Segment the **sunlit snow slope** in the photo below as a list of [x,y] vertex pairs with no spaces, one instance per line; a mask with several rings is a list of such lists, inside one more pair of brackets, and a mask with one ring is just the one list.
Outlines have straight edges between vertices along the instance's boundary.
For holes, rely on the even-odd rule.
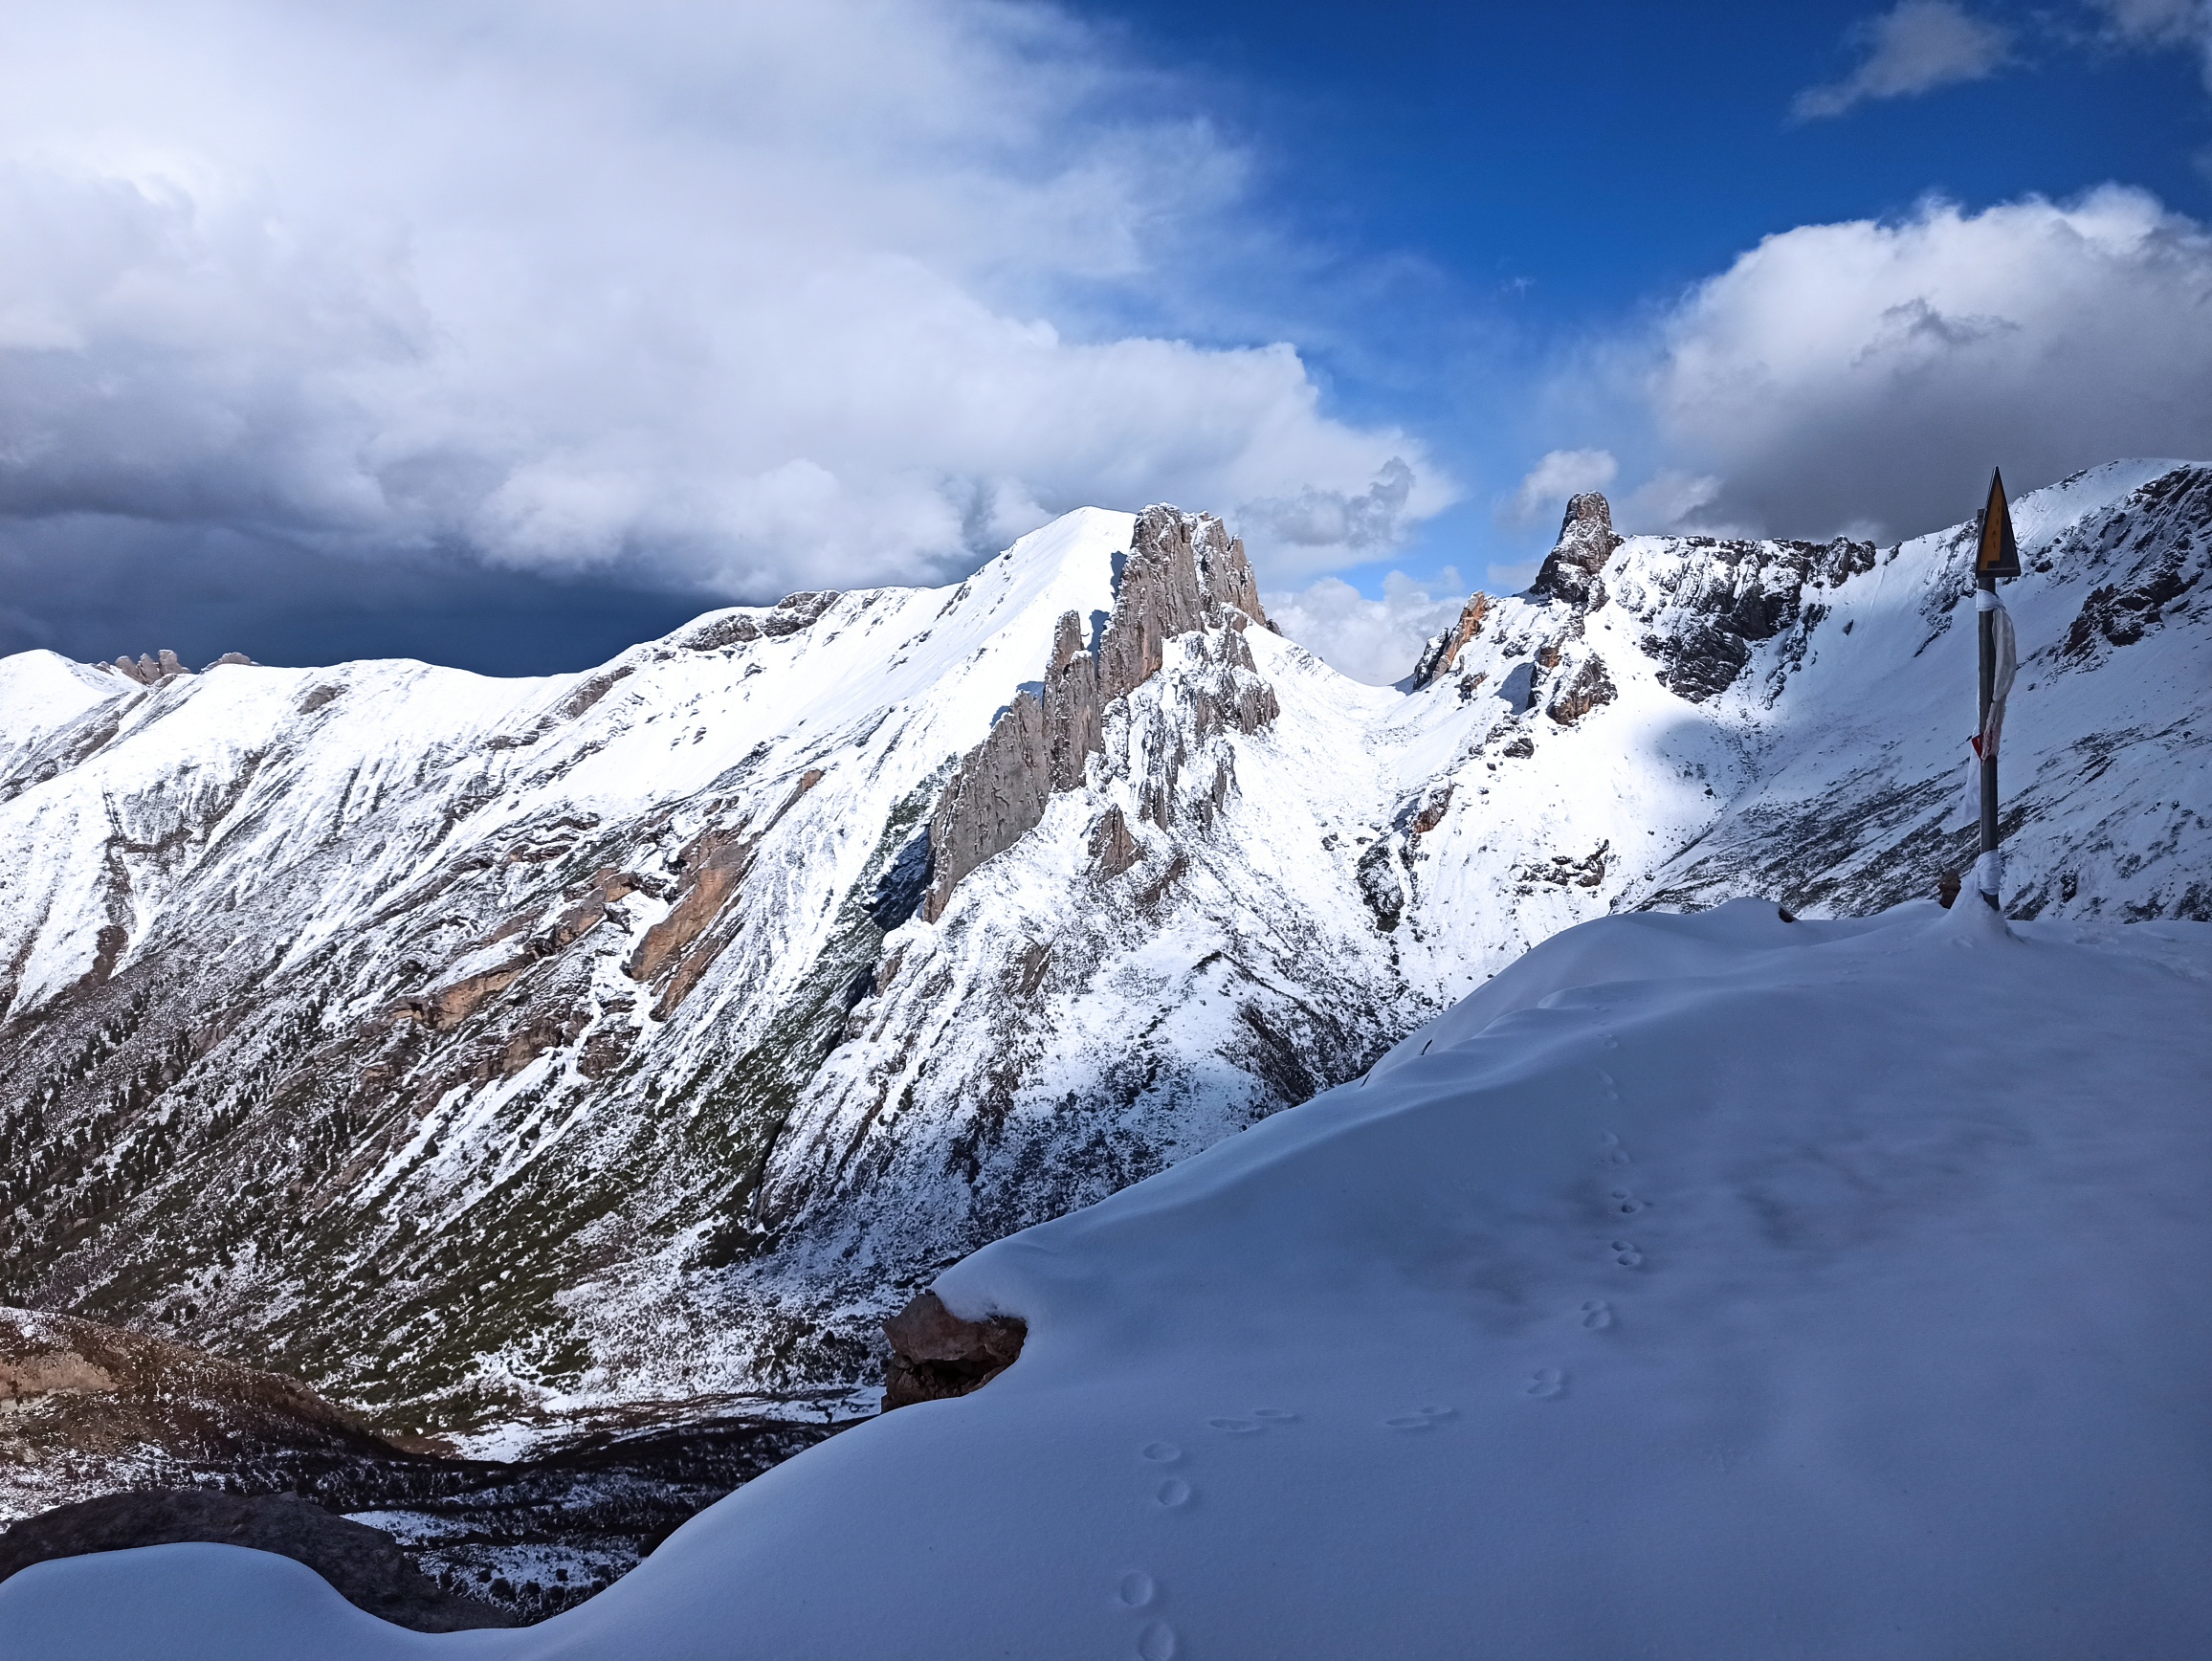
[[[1165,510],[1069,515],[950,589],[807,595],[712,614],[590,675],[509,682],[397,662],[127,677],[30,653],[0,664],[0,1301],[143,1326],[299,1376],[404,1429],[489,1428],[593,1403],[873,1380],[878,1317],[976,1246],[1120,1189],[1349,1076],[1536,941],[1606,912],[1763,894],[1809,916],[1862,914],[1922,894],[1971,858],[1961,787],[1975,681],[1962,529],[1894,546],[1616,537],[1601,498],[1581,498],[1531,590],[1477,600],[1398,690],[1356,685],[1266,626],[1251,570],[1218,520]],[[2212,916],[2211,634],[2201,610],[2212,543],[2212,468],[2135,461],[2094,470],[2018,504],[2026,576],[2007,587],[2026,658],[2004,738],[2014,915],[2114,919]]]
[[214,1546],[165,1547],[39,1566],[0,1586],[0,1619],[17,1661],[387,1657],[1095,1656],[1878,1657],[1981,1661],[2212,1651],[2212,1449],[2201,1384],[2212,1361],[2212,1250],[2200,1216],[2212,1171],[2212,925],[2004,923],[1985,907],[1913,903],[1863,921],[1790,921],[1748,899],[1698,915],[1607,918],[1549,941],[1355,1080],[1088,1209],[984,1249],[937,1283],[956,1311],[1027,1318],[1022,1359],[974,1396],[904,1408],[802,1453],[694,1520],[614,1588],[535,1629],[429,1640],[379,1626],[286,1561]]

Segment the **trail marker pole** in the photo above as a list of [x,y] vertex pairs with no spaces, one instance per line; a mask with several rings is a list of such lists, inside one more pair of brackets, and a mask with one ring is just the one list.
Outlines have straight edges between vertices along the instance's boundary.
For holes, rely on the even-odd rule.
[[1989,498],[1979,519],[1976,573],[1979,653],[1979,720],[1976,746],[1980,763],[1980,846],[1976,883],[1988,906],[2001,908],[1998,755],[2003,701],[2010,689],[2013,663],[2003,664],[2003,685],[1999,685],[2001,622],[2005,647],[2010,645],[2009,620],[1997,597],[1996,580],[2020,576],[2017,547],[2000,471],[1993,471]]

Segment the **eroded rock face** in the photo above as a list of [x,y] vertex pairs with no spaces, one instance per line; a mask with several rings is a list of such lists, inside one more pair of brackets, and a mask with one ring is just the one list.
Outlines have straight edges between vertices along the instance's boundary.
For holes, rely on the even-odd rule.
[[1548,719],[1559,725],[1571,725],[1595,708],[1614,700],[1619,695],[1602,658],[1592,653],[1555,693],[1546,709]]
[[1597,576],[1624,539],[1613,530],[1608,502],[1601,493],[1577,494],[1568,502],[1558,541],[1540,568],[1532,589],[1573,605],[1603,605],[1604,592]]
[[894,1351],[887,1364],[883,1411],[918,1403],[964,1395],[983,1386],[1017,1361],[1027,1337],[1027,1323],[1013,1317],[994,1316],[976,1322],[954,1316],[933,1291],[920,1293],[882,1326]]
[[1431,639],[1416,665],[1412,677],[1413,689],[1423,688],[1452,670],[1462,649],[1479,635],[1490,607],[1490,597],[1478,591],[1469,598],[1454,627]]
[[189,1490],[118,1494],[63,1505],[15,1523],[0,1536],[0,1582],[36,1563],[93,1553],[192,1542],[226,1544],[281,1555],[313,1569],[353,1606],[414,1631],[438,1632],[518,1626],[518,1619],[506,1611],[452,1594],[416,1568],[388,1534],[333,1514],[313,1502],[288,1494],[245,1497],[219,1492]]
[[[985,861],[1007,849],[1040,822],[1051,795],[1083,785],[1090,758],[1103,750],[1105,709],[1162,669],[1168,641],[1189,633],[1228,631],[1215,659],[1229,669],[1253,670],[1251,655],[1237,633],[1253,622],[1270,629],[1243,546],[1217,518],[1156,504],[1139,515],[1117,587],[1114,614],[1093,651],[1085,649],[1082,620],[1073,611],[1060,618],[1040,696],[1025,691],[1014,698],[986,739],[963,759],[933,812],[928,831],[932,873],[922,915],[936,921],[959,882]],[[1253,733],[1278,714],[1273,691],[1249,672],[1246,680],[1226,677],[1198,713],[1199,732],[1226,724]],[[1168,759],[1168,777],[1147,801],[1172,797],[1176,759]]]

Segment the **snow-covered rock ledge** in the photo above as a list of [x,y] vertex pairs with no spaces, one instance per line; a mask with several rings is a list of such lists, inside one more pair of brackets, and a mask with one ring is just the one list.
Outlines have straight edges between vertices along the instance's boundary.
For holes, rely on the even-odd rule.
[[1095,1206],[980,1251],[937,1283],[954,1315],[1027,1319],[1022,1359],[976,1395],[912,1406],[806,1451],[698,1517],[612,1590],[534,1629],[421,1638],[360,1615],[293,1563],[213,1546],[178,1546],[36,1566],[0,1587],[11,1661],[206,1657],[1053,1656],[2030,1657],[2212,1654],[2212,1476],[2202,1383],[2211,1371],[2212,924],[2004,925],[1981,908],[1911,904],[1864,921],[1781,921],[1774,906],[1743,900],[1701,915],[1610,917],[1550,940],[1355,1080]]

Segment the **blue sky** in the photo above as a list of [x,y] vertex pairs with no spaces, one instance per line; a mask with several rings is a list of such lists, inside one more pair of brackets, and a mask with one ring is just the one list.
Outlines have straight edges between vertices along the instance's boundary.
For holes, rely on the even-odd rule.
[[272,662],[404,653],[503,673],[581,668],[706,608],[807,587],[950,580],[1056,511],[1167,499],[1229,517],[1293,631],[1354,674],[1387,680],[1472,585],[1511,583],[1546,545],[1567,490],[1602,485],[1626,529],[1901,537],[1967,514],[1992,460],[2024,487],[2121,454],[2212,454],[2212,7],[2204,0],[1900,1],[1885,6],[1008,4],[994,0],[716,1],[85,1],[0,13],[0,651],[248,653]]
[[[2172,209],[2201,220],[2212,211],[2212,105],[2198,55],[2097,37],[2106,20],[2087,10],[1977,7],[1968,13],[2012,33],[2004,63],[1986,78],[1859,103],[1832,118],[1795,119],[1792,102],[1804,88],[1842,82],[1870,53],[1859,33],[1882,9],[1849,4],[1649,6],[1637,4],[1276,6],[1196,0],[1189,4],[1105,6],[1142,52],[1206,67],[1221,89],[1220,118],[1260,156],[1261,191],[1326,257],[1324,280],[1278,303],[1317,307],[1297,337],[1346,411],[1412,421],[1436,438],[1469,493],[1389,559],[1347,571],[1371,595],[1393,565],[1425,578],[1450,562],[1471,573],[1540,551],[1556,520],[1501,526],[1493,509],[1542,452],[1600,442],[1637,445],[1633,419],[1612,425],[1545,400],[1541,391],[1589,340],[1618,335],[1770,234],[1808,223],[1905,217],[1932,192],[1973,210],[2032,194],[2067,199],[2114,180],[2147,188]],[[1765,526],[1781,534],[1824,535],[1832,524]]]

